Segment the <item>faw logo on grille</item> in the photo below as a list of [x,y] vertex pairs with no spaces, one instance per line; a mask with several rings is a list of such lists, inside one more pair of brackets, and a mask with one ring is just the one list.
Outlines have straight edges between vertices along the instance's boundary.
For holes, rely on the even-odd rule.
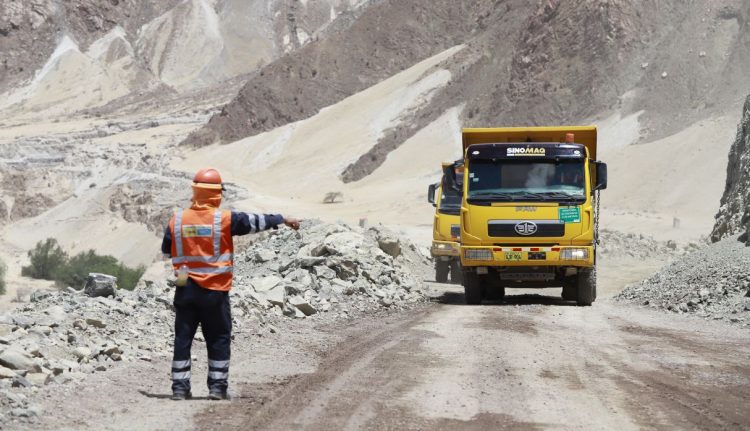
[[538,228],[536,223],[525,221],[524,222],[520,222],[515,225],[515,232],[520,235],[527,236],[532,235],[537,232]]

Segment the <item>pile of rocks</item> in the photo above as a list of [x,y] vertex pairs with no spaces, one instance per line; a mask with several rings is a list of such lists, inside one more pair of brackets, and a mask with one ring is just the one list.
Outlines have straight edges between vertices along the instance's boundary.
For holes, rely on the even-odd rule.
[[622,258],[626,257],[638,259],[644,259],[656,256],[669,258],[688,254],[698,250],[706,244],[691,243],[687,244],[679,244],[674,241],[657,241],[651,237],[640,234],[627,233],[606,229],[602,229],[600,233],[600,244],[597,251],[603,258],[610,257]]
[[715,320],[723,320],[746,327],[750,326],[750,258],[750,249],[733,236],[689,254],[667,266],[646,280],[629,286],[615,298],[620,300],[632,302],[677,313],[689,313]]
[[273,312],[298,317],[332,311],[346,314],[355,309],[361,312],[384,307],[403,307],[425,299],[423,280],[430,272],[430,262],[412,243],[405,241],[384,227],[373,227],[367,230],[339,225],[312,222],[298,232],[284,230],[273,233],[268,239],[253,245],[236,258],[236,295],[240,301],[249,301]]
[[[428,259],[419,253],[414,245],[379,227],[366,230],[339,225],[312,222],[305,223],[299,232],[285,229],[269,233],[235,257],[235,283],[231,296],[235,332],[266,334],[277,331],[278,320],[290,318],[339,319],[386,308],[402,308],[425,300],[422,281],[431,268]],[[172,300],[174,288],[165,281],[142,281],[134,291],[105,291],[112,281],[94,273],[88,290],[78,291],[71,289],[52,292],[34,292],[31,301],[11,313],[0,317],[0,391],[8,396],[0,397],[0,420],[33,420],[41,411],[28,403],[26,395],[47,384],[62,384],[83,379],[89,374],[106,370],[119,362],[146,361],[171,355],[174,314]]]

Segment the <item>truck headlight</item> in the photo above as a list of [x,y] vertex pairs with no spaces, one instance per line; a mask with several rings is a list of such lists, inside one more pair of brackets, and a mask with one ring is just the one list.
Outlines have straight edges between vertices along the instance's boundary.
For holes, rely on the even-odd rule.
[[464,258],[471,260],[487,260],[485,261],[493,260],[493,252],[489,249],[466,249],[464,253]]
[[584,248],[565,248],[560,251],[560,260],[588,260],[589,256],[589,250]]
[[441,243],[435,245],[435,248],[439,250],[451,250],[452,248],[453,247],[449,244]]

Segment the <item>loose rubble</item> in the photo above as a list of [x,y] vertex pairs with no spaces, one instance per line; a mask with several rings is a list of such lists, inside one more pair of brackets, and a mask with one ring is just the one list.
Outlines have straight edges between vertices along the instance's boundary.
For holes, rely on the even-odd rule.
[[705,245],[696,243],[680,244],[674,241],[658,241],[650,237],[640,234],[626,233],[612,230],[602,229],[600,233],[600,243],[596,252],[604,258],[613,257],[621,258],[626,257],[640,259],[644,259],[655,256],[670,257],[682,256],[698,250]]
[[[415,246],[382,227],[365,229],[307,221],[299,232],[287,229],[271,232],[235,255],[235,284],[230,294],[235,331],[263,336],[279,331],[275,321],[288,318],[311,319],[343,319],[387,308],[405,308],[426,300],[422,279],[430,272],[430,262]],[[28,395],[42,386],[80,381],[89,374],[108,370],[119,362],[150,361],[155,357],[166,357],[171,354],[174,314],[172,300],[174,288],[165,280],[143,280],[134,291],[119,289],[114,296],[114,279],[92,274],[88,284],[100,288],[81,291],[69,289],[32,295],[33,300],[9,314],[0,316],[0,404],[0,428],[5,420],[32,421],[43,412],[28,401]],[[102,297],[103,289],[111,295]]]
[[750,247],[746,247],[735,235],[687,255],[667,266],[644,281],[629,286],[615,298],[677,313],[688,313],[714,320],[720,320],[745,327],[750,327]]

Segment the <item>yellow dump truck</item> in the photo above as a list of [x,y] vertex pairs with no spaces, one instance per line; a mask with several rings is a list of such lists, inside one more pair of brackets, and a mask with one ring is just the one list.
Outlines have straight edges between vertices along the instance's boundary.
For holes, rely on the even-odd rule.
[[599,191],[607,187],[607,165],[596,160],[597,131],[595,127],[564,127],[480,128],[464,129],[462,133],[464,153],[464,173],[462,181],[453,176],[449,187],[462,190],[460,217],[460,256],[463,269],[463,284],[467,304],[480,304],[483,299],[502,299],[506,288],[527,287],[531,288],[562,287],[563,299],[576,301],[578,305],[591,305],[596,297],[596,246],[598,241]]
[[[443,283],[448,281],[449,274],[452,282],[457,283],[461,282],[462,273],[459,254],[460,250],[459,239],[460,234],[459,217],[461,205],[461,190],[457,187],[444,187],[447,181],[456,177],[456,173],[462,173],[461,168],[462,162],[457,163],[442,163],[443,174],[440,182],[429,186],[428,191],[428,201],[436,208],[433,223],[433,240],[431,250],[431,254],[435,262],[435,278],[437,282]],[[463,178],[457,178],[458,185]]]

